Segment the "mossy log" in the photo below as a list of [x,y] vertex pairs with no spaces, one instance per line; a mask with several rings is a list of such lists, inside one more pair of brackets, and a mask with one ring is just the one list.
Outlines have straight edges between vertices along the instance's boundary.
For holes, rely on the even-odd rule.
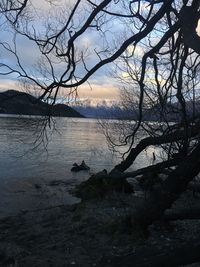
[[106,170],[103,170],[103,171],[93,175],[87,180],[83,182],[79,185],[76,187],[75,192],[76,196],[80,197],[82,200],[86,200],[96,198],[100,198],[104,196],[109,193],[113,192],[114,191],[126,193],[132,193],[133,191],[133,186],[124,179],[124,177],[119,175],[109,175]]

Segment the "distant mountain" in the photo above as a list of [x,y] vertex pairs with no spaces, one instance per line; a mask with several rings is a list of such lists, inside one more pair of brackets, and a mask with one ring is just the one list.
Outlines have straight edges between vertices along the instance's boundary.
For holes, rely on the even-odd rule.
[[124,117],[124,113],[120,107],[115,105],[111,106],[101,105],[94,106],[84,105],[85,106],[74,105],[73,108],[77,111],[84,115],[85,117],[90,118],[97,118],[114,119]]
[[[133,120],[138,120],[139,114],[138,104],[134,104],[130,107],[123,108],[119,103],[114,105],[103,105],[97,104],[96,106],[84,105],[85,104],[73,106],[74,109],[79,112],[85,116],[89,118],[101,118],[110,119]],[[163,117],[164,118],[169,121],[173,122],[177,122],[182,120],[180,104],[176,102],[172,103],[166,103],[163,108],[159,103],[151,107],[143,107],[143,121],[155,121],[160,122],[164,121]],[[196,100],[195,102],[191,101],[186,101],[186,111],[188,119],[198,116],[200,116],[200,101]]]
[[79,112],[68,106],[63,104],[57,104],[53,106],[42,101],[37,99],[37,98],[27,93],[21,92],[14,90],[10,90],[0,93],[0,113],[3,114],[10,114],[27,115],[31,115],[50,116],[48,115],[59,117],[85,117],[79,113]]

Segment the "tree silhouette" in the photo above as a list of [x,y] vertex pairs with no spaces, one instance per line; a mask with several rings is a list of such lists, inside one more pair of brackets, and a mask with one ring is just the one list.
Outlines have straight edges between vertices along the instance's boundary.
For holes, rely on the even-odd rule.
[[[89,0],[85,1],[78,0],[67,9],[57,8],[57,13],[50,13],[42,27],[37,28],[33,14],[35,9],[28,0],[22,1],[2,1],[0,8],[2,16],[11,26],[14,34],[13,45],[0,41],[1,48],[14,57],[16,62],[14,66],[4,62],[0,63],[1,75],[16,74],[30,84],[42,90],[40,99],[53,99],[54,105],[59,90],[64,87],[70,95],[76,93],[79,86],[86,82],[104,66],[114,62],[120,65],[122,58],[126,64],[126,74],[131,72],[132,82],[137,90],[138,104],[138,117],[133,129],[124,139],[125,144],[130,144],[125,159],[112,170],[110,174],[103,174],[103,178],[113,179],[119,176],[124,178],[152,170],[157,172],[168,171],[168,176],[162,184],[153,188],[148,200],[143,202],[136,217],[141,224],[148,225],[163,214],[187,187],[189,182],[200,172],[199,119],[193,104],[193,116],[188,116],[186,103],[199,85],[198,75],[199,71],[200,40],[197,31],[198,22],[200,17],[199,10],[200,2],[196,0],[175,0],[121,1],[113,0],[93,1]],[[138,155],[150,145],[163,146],[167,151],[167,157],[163,162],[145,169],[130,173],[124,172],[131,166]],[[23,65],[17,49],[17,36],[21,36],[37,46],[40,56],[38,75],[33,76]],[[135,145],[135,136],[139,129],[144,126],[144,111],[152,100],[152,107],[159,112],[159,120],[165,122],[167,126],[163,128],[161,133],[155,134],[155,129],[147,131],[152,134]],[[173,113],[175,101],[179,114],[174,125],[169,124],[168,107]],[[86,48],[83,43],[84,38],[92,40],[94,35],[95,39]],[[140,57],[137,58],[138,49],[142,51]],[[56,5],[55,1],[50,1],[50,5]]]

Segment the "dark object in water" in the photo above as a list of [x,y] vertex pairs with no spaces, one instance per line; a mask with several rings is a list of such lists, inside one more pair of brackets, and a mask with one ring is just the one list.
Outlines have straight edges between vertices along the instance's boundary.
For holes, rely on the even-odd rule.
[[82,168],[86,170],[89,170],[90,168],[91,167],[87,166],[85,162],[83,161],[85,160],[83,160],[80,166]]
[[71,169],[72,172],[78,172],[82,170],[90,170],[90,167],[86,165],[86,162],[85,164],[84,159],[80,165],[79,165],[76,163],[74,163],[72,168]]
[[37,189],[41,189],[41,185],[38,184],[34,184],[34,187]]

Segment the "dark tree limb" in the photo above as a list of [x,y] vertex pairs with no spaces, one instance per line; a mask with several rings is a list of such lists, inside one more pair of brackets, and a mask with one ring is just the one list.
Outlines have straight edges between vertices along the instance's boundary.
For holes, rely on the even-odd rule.
[[162,172],[163,170],[163,169],[175,166],[179,164],[180,160],[181,159],[171,159],[173,160],[164,161],[160,163],[143,168],[137,170],[132,172],[126,172],[121,175],[126,178],[131,177],[135,177],[139,175],[141,175],[152,172]]
[[[131,218],[133,225],[137,222],[143,227],[147,227],[162,216],[165,210],[171,208],[171,207],[175,200],[177,200],[182,193],[187,189],[189,182],[191,182],[195,176],[197,176],[200,171],[200,145],[199,143],[189,156],[185,157],[177,167],[176,169],[172,171],[164,182],[154,187],[151,193],[147,199],[142,201],[138,206],[136,210],[134,210]],[[187,164],[184,163],[187,162]]]
[[[100,61],[89,70],[85,76],[78,81],[74,83],[64,83],[61,81],[56,82],[56,81],[49,85],[40,98],[44,98],[48,93],[50,89],[56,86],[61,86],[64,88],[70,88],[79,86],[85,82],[98,70],[105,65],[106,65],[112,62],[121,56],[124,51],[130,46],[128,45],[136,44],[144,38],[153,30],[155,26],[158,22],[165,14],[171,8],[172,0],[166,0],[161,7],[157,13],[149,20],[147,25],[144,29],[144,30],[140,31],[124,41],[122,45],[109,57]],[[74,41],[78,36],[77,33],[74,38],[73,35],[67,44],[71,46]],[[83,26],[80,32],[79,36],[80,35],[87,25],[89,28],[89,24]],[[110,2],[108,1],[104,1],[102,2],[107,4]],[[102,3],[102,8],[104,8]],[[90,23],[90,18],[89,21]]]
[[[171,208],[172,205],[187,188],[189,183],[197,176],[200,171],[200,142],[191,153],[182,160],[181,159],[179,163],[175,169],[171,171],[166,179],[161,183],[153,186],[150,193],[146,199],[142,199],[136,203],[127,218],[134,229],[135,226],[138,225],[145,230],[148,226],[161,217],[167,209]],[[92,184],[92,188],[94,187],[94,183],[99,186],[99,181],[103,181],[103,184],[113,183],[114,184],[120,181],[124,181],[123,174],[118,172],[109,175],[105,173],[100,174],[90,178],[87,182]],[[166,162],[160,164],[167,164]]]
[[[160,145],[173,142],[184,139],[185,137],[185,130],[177,130],[173,132],[172,133],[166,134],[156,137],[148,137],[141,140],[135,148],[132,148],[130,152],[124,161],[123,161],[118,165],[116,165],[113,171],[116,170],[123,172],[131,166],[138,155],[149,146],[154,145]],[[196,125],[189,128],[188,129],[187,137],[190,138],[195,136],[199,134],[200,129],[199,124]]]
[[200,13],[198,12],[199,2],[196,7],[191,6],[187,6],[183,7],[179,15],[180,19],[181,29],[183,33],[183,35],[184,41],[187,46],[191,48],[198,54],[200,54],[200,37],[197,35],[196,28],[198,24],[198,22],[200,18]]

